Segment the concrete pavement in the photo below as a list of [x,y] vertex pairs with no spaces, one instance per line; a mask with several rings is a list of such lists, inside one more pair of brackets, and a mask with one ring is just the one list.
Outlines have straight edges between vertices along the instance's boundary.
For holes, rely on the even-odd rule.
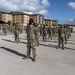
[[[75,75],[75,33],[73,33],[68,42],[69,43],[65,45],[65,50],[57,49],[56,48],[58,44],[57,41],[57,37],[55,40],[55,38],[52,40],[47,41],[45,44],[45,42],[41,42],[40,40],[40,45],[41,46],[37,47],[37,58],[36,62],[34,62],[30,59],[22,59],[26,53],[27,50],[26,45],[27,45],[26,42],[26,36],[24,33],[20,35],[20,41],[22,41],[18,44],[14,43],[14,35],[10,35],[4,36],[0,35],[0,75]],[[32,53],[31,56],[32,58]]]

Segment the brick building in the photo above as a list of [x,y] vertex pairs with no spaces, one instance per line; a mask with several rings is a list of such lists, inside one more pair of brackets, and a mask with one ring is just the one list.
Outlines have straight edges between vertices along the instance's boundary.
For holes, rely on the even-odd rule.
[[53,25],[58,25],[58,20],[52,20],[52,25],[55,26]]
[[48,19],[44,19],[44,24],[49,25],[53,26],[52,25],[52,20]]
[[54,26],[54,25],[58,25],[58,20],[56,20],[44,19],[44,24]]
[[9,13],[13,16],[13,21],[12,19],[13,23],[17,23],[22,25],[25,26],[28,24],[29,20],[29,18],[30,18],[28,14],[20,12],[13,12]]
[[4,21],[5,22],[12,21],[13,19],[12,15],[9,13],[4,12],[0,12],[0,20]]
[[20,25],[26,26],[28,23],[30,18],[33,18],[34,22],[41,25],[42,24],[53,25],[57,25],[58,24],[58,20],[44,19],[44,15],[38,14],[34,14],[30,15],[22,12],[17,12],[19,11],[15,12],[12,12],[8,13],[4,12],[0,12],[0,20],[4,21],[5,22],[11,21],[13,23],[18,23]]

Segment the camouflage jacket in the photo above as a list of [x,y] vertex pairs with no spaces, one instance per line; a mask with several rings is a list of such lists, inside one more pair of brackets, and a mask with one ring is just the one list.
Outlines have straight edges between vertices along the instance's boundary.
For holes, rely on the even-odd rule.
[[35,27],[33,25],[29,25],[31,26],[28,26],[27,33],[27,41],[33,43],[31,42],[35,42]]

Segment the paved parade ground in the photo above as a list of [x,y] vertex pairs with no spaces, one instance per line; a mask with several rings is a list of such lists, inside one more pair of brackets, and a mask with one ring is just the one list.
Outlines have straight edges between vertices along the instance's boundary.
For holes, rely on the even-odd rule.
[[[6,36],[0,35],[0,75],[75,75],[75,33],[72,33],[72,35],[69,40],[68,42],[69,43],[65,45],[65,49],[64,50],[60,49],[56,49],[57,45],[58,45],[58,41],[57,38],[53,38],[53,40],[49,40],[46,42],[44,42],[40,41],[40,44],[38,48],[37,46],[37,55],[36,62],[33,62],[31,58],[29,59],[23,59],[23,58],[26,54],[27,49],[26,46],[27,45],[26,38],[26,34],[24,33],[20,35],[20,43],[18,44],[14,43],[14,35],[8,35]],[[32,58],[32,53],[31,56]]]

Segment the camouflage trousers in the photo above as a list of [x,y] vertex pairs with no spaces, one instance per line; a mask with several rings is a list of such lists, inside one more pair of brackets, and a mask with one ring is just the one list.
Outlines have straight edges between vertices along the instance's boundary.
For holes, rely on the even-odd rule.
[[29,42],[27,44],[27,56],[30,57],[31,52],[31,48],[32,50],[33,57],[37,56],[36,55],[36,50],[34,41],[33,43]]
[[58,46],[59,48],[61,44],[62,45],[62,49],[64,49],[64,37],[59,37],[58,40]]
[[20,39],[19,41],[19,34],[14,33],[16,34],[14,35],[15,37],[15,42],[18,43],[19,43]]
[[45,41],[46,43],[47,39],[47,35],[46,34],[44,35],[43,33],[43,41]]
[[7,31],[3,31],[4,35],[7,35]]
[[39,35],[38,34],[35,36],[36,40],[36,46],[39,46]]
[[51,34],[52,33],[48,32],[48,39],[50,39]]
[[50,33],[49,32],[48,39],[51,39],[52,40],[53,35],[54,34]]
[[56,33],[54,31],[53,33],[53,37],[56,37]]
[[67,35],[65,35],[65,44],[67,44]]

